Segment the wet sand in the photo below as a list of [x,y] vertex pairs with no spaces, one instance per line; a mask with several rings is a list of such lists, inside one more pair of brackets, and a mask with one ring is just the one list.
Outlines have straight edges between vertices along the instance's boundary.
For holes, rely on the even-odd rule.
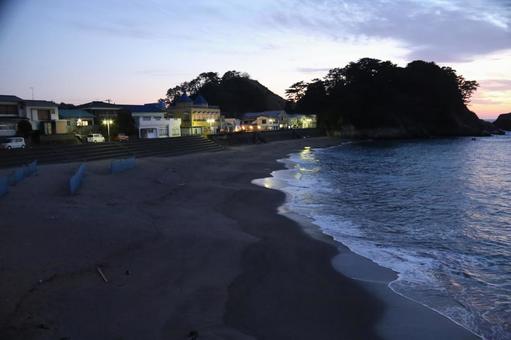
[[[136,169],[118,175],[109,175],[107,160],[87,164],[86,177],[77,195],[69,196],[66,183],[79,164],[68,164],[41,166],[38,174],[13,187],[8,195],[0,200],[0,339],[186,339],[190,331],[196,331],[201,339],[366,339],[379,338],[408,339],[412,338],[469,339],[470,334],[443,317],[390,291],[385,283],[393,274],[360,258],[321,235],[312,236],[294,220],[276,212],[285,199],[284,193],[250,184],[252,179],[268,176],[271,171],[284,166],[275,161],[306,146],[319,147],[337,143],[325,137],[239,147],[218,153],[199,154],[173,158],[150,158],[138,160]],[[108,282],[101,277],[98,268],[103,272]],[[375,280],[365,280],[369,274]]]

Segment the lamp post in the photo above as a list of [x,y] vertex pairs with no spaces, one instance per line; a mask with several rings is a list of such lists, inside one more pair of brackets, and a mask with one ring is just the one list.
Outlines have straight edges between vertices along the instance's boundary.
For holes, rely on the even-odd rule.
[[110,141],[110,125],[113,124],[113,120],[111,119],[105,119],[102,121],[103,125],[106,125],[107,127],[108,141]]

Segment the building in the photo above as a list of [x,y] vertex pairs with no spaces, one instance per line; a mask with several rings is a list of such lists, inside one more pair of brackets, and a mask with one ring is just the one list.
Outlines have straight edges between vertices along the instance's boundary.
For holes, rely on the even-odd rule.
[[59,120],[59,112],[58,105],[52,101],[36,100],[25,100],[16,96],[8,95],[0,95],[0,136],[12,136],[16,134],[19,123],[24,120],[29,122],[33,131],[37,131],[41,134],[46,135],[59,134],[63,134],[67,133],[67,122]]
[[72,132],[77,133],[82,135],[86,135],[94,131],[94,120],[95,116],[89,112],[79,109],[59,109],[59,117],[67,122],[68,132]]
[[242,129],[246,131],[255,130],[276,130],[288,127],[288,116],[286,112],[282,110],[279,111],[269,111],[257,112],[245,113],[242,118]]
[[241,131],[241,120],[236,118],[226,118],[222,116],[221,117],[220,121],[221,119],[220,130],[222,132],[236,132]]
[[77,106],[76,108],[86,111],[94,115],[94,122],[96,125],[100,125],[102,120],[106,119],[110,119],[114,120],[114,124],[117,121],[119,112],[122,107],[119,105],[98,101],[94,101]]
[[317,116],[314,114],[289,114],[288,116],[288,120],[287,124],[289,128],[316,128],[317,126]]
[[55,102],[42,100],[23,100],[25,115],[30,121],[32,125],[32,129],[41,131],[41,133],[45,135],[58,134],[63,134],[67,133],[67,122],[63,121],[59,121],[59,110],[58,106]]
[[19,121],[23,119],[23,108],[22,99],[16,96],[8,95],[0,95],[0,137],[8,136],[12,136],[16,135],[17,131],[17,126]]
[[130,112],[137,128],[139,138],[158,138],[177,137],[181,136],[181,118],[165,118],[165,107],[164,102],[160,102],[141,105],[121,105],[122,109]]
[[216,106],[212,106],[208,104],[204,97],[199,95],[193,100],[185,94],[177,99],[168,109],[168,115],[172,118],[181,119],[181,133],[183,136],[192,135],[198,135],[215,134],[219,132],[220,128],[220,108]]

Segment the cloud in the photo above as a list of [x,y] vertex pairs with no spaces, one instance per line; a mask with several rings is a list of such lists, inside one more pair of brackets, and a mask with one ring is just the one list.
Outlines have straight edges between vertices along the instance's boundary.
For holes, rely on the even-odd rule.
[[485,79],[480,81],[479,80],[479,84],[486,90],[497,91],[506,91],[511,90],[511,80],[495,79]]
[[511,48],[511,3],[507,1],[485,0],[455,0],[447,2],[440,0],[408,0],[398,1],[376,0],[325,0],[320,2],[312,0],[287,1],[281,0],[280,7],[264,20],[281,29],[296,30],[308,34],[317,34],[341,41],[355,37],[359,39],[367,38],[392,39],[402,42],[409,51],[408,59],[425,59],[440,62],[455,62],[471,60],[476,56]]
[[496,105],[503,104],[503,102],[502,101],[486,98],[473,98],[475,99],[471,99],[470,103],[473,105],[486,105],[484,106],[492,105]]
[[88,32],[98,32],[96,33],[106,34],[118,37],[123,37],[141,39],[150,39],[158,37],[155,34],[136,26],[125,23],[115,22],[99,22],[95,21],[94,23],[79,21],[81,22],[75,22],[74,26],[80,30]]
[[144,69],[142,70],[136,71],[136,74],[145,76],[154,77],[161,77],[170,78],[178,76],[194,76],[192,73],[188,72],[176,72],[165,69]]
[[312,73],[327,72],[333,68],[315,67],[301,67],[297,68],[298,71],[304,73]]

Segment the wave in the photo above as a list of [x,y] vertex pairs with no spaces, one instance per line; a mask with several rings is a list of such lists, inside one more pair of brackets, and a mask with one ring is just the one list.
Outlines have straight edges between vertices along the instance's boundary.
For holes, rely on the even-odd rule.
[[[477,274],[466,270],[454,274],[446,272],[441,259],[446,256],[456,257],[456,254],[449,254],[449,249],[432,248],[430,244],[416,250],[399,246],[398,242],[391,244],[369,237],[359,224],[342,215],[335,205],[336,197],[343,194],[343,190],[330,182],[321,172],[323,166],[316,156],[319,154],[331,152],[332,148],[315,150],[306,149],[299,153],[291,154],[288,159],[278,160],[286,165],[287,169],[273,172],[269,178],[254,180],[255,184],[283,191],[287,196],[287,200],[281,210],[283,212],[290,211],[310,219],[324,233],[332,237],[338,242],[346,246],[353,252],[369,259],[381,266],[392,270],[398,274],[397,279],[389,283],[389,288],[398,294],[417,302],[441,314],[475,334],[482,334],[484,338],[506,338],[507,331],[490,311],[480,316],[473,306],[478,298],[482,298],[476,290],[471,291],[471,287],[457,278],[477,278]],[[446,286],[445,281],[449,281]]]

